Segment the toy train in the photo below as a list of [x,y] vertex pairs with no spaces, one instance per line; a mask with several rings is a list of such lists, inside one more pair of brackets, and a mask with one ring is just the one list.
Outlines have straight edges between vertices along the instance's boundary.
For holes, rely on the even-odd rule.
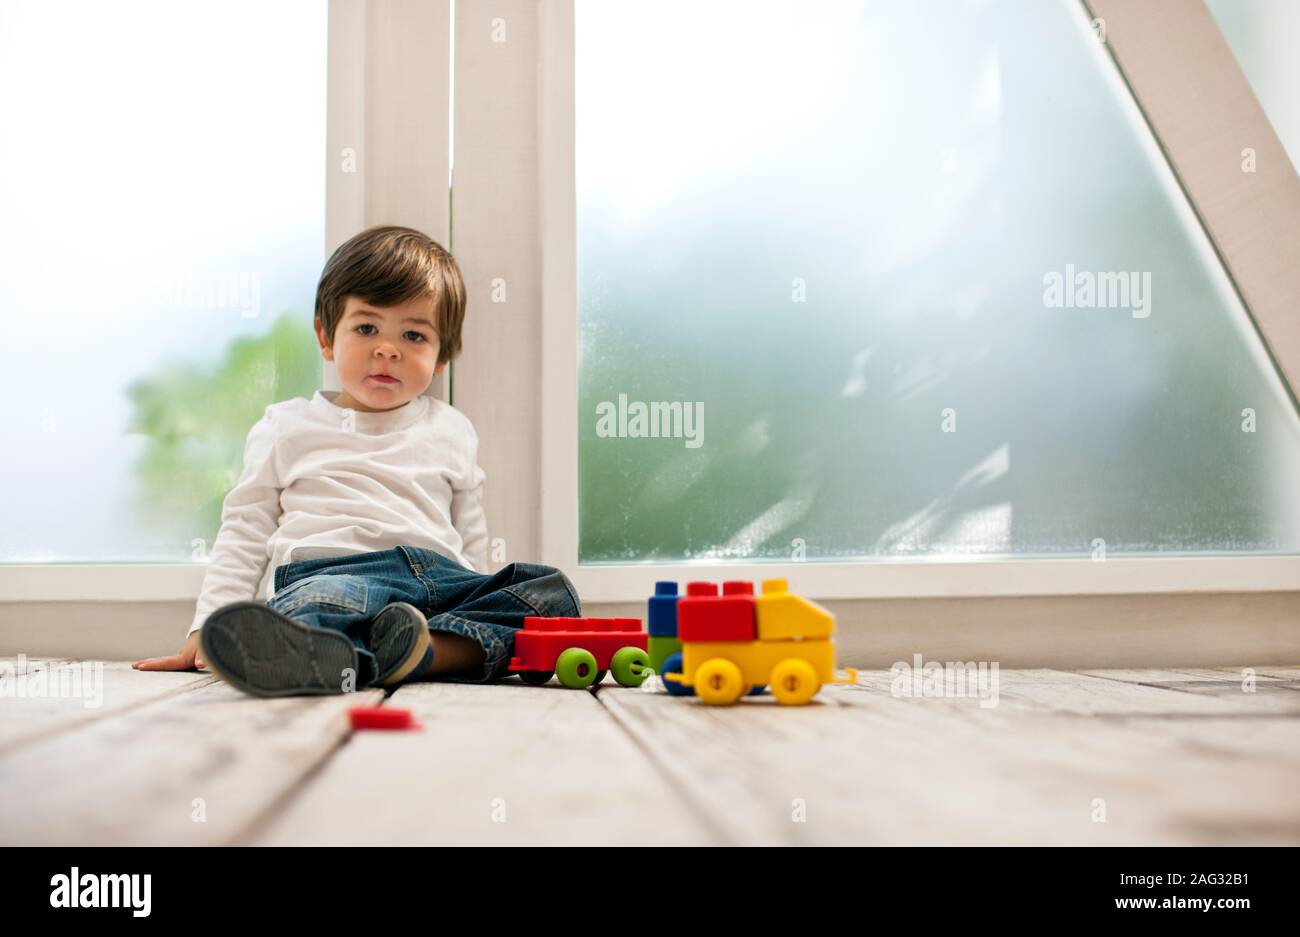
[[666,690],[675,695],[697,695],[705,704],[726,705],[769,687],[780,705],[799,705],[809,702],[825,683],[855,683],[856,671],[846,667],[844,679],[836,675],[833,635],[835,616],[819,605],[790,592],[784,578],[763,581],[761,594],[756,596],[751,582],[724,581],[720,595],[715,583],[691,582],[681,597],[676,582],[658,582],[649,603],[646,632],[634,618],[525,618],[523,629],[515,634],[515,653],[508,668],[532,685],[542,685],[555,675],[565,687],[582,688],[598,683],[611,671],[620,686],[639,687],[652,671],[662,674]]

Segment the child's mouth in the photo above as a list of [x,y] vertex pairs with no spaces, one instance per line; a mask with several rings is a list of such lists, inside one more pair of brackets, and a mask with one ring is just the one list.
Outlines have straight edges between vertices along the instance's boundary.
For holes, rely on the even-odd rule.
[[383,375],[369,375],[369,379],[370,379],[379,383],[388,384],[392,384],[399,383],[399,381],[391,376]]

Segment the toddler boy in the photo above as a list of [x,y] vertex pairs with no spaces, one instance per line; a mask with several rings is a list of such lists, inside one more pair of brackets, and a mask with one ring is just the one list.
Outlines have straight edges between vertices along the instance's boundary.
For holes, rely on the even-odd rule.
[[477,462],[478,438],[469,418],[447,403],[424,395],[434,376],[459,354],[466,301],[463,281],[455,259],[434,241],[410,228],[387,226],[366,230],[340,247],[327,262],[317,289],[314,324],[324,360],[335,361],[342,390],[272,404],[248,433],[242,475],[223,503],[222,521],[185,646],[174,656],[136,661],[137,670],[188,669],[205,664],[233,685],[256,696],[339,693],[370,685],[390,686],[435,675],[468,683],[504,677],[523,616],[580,616],[580,602],[572,583],[556,568],[519,562],[487,575],[487,528],[481,501],[485,474]]

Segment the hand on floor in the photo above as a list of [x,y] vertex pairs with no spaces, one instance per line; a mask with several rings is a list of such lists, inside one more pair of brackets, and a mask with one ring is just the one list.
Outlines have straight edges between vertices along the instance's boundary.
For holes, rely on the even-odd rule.
[[152,658],[136,661],[132,665],[133,669],[142,670],[182,670],[203,669],[205,664],[201,657],[199,646],[200,630],[194,630],[188,637],[183,647],[175,655]]

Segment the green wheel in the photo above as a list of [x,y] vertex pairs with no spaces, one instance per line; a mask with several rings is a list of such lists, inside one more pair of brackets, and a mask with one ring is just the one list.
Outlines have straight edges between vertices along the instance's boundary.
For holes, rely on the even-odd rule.
[[648,675],[648,669],[649,659],[646,651],[634,646],[626,646],[618,650],[611,659],[610,667],[617,683],[625,687],[637,687],[641,685]]
[[579,689],[589,687],[594,683],[598,670],[595,657],[586,649],[574,647],[564,650],[556,660],[555,672],[563,686],[573,689]]
[[518,672],[521,679],[526,683],[533,686],[540,686],[548,683],[553,675],[553,671],[539,671],[531,670]]

